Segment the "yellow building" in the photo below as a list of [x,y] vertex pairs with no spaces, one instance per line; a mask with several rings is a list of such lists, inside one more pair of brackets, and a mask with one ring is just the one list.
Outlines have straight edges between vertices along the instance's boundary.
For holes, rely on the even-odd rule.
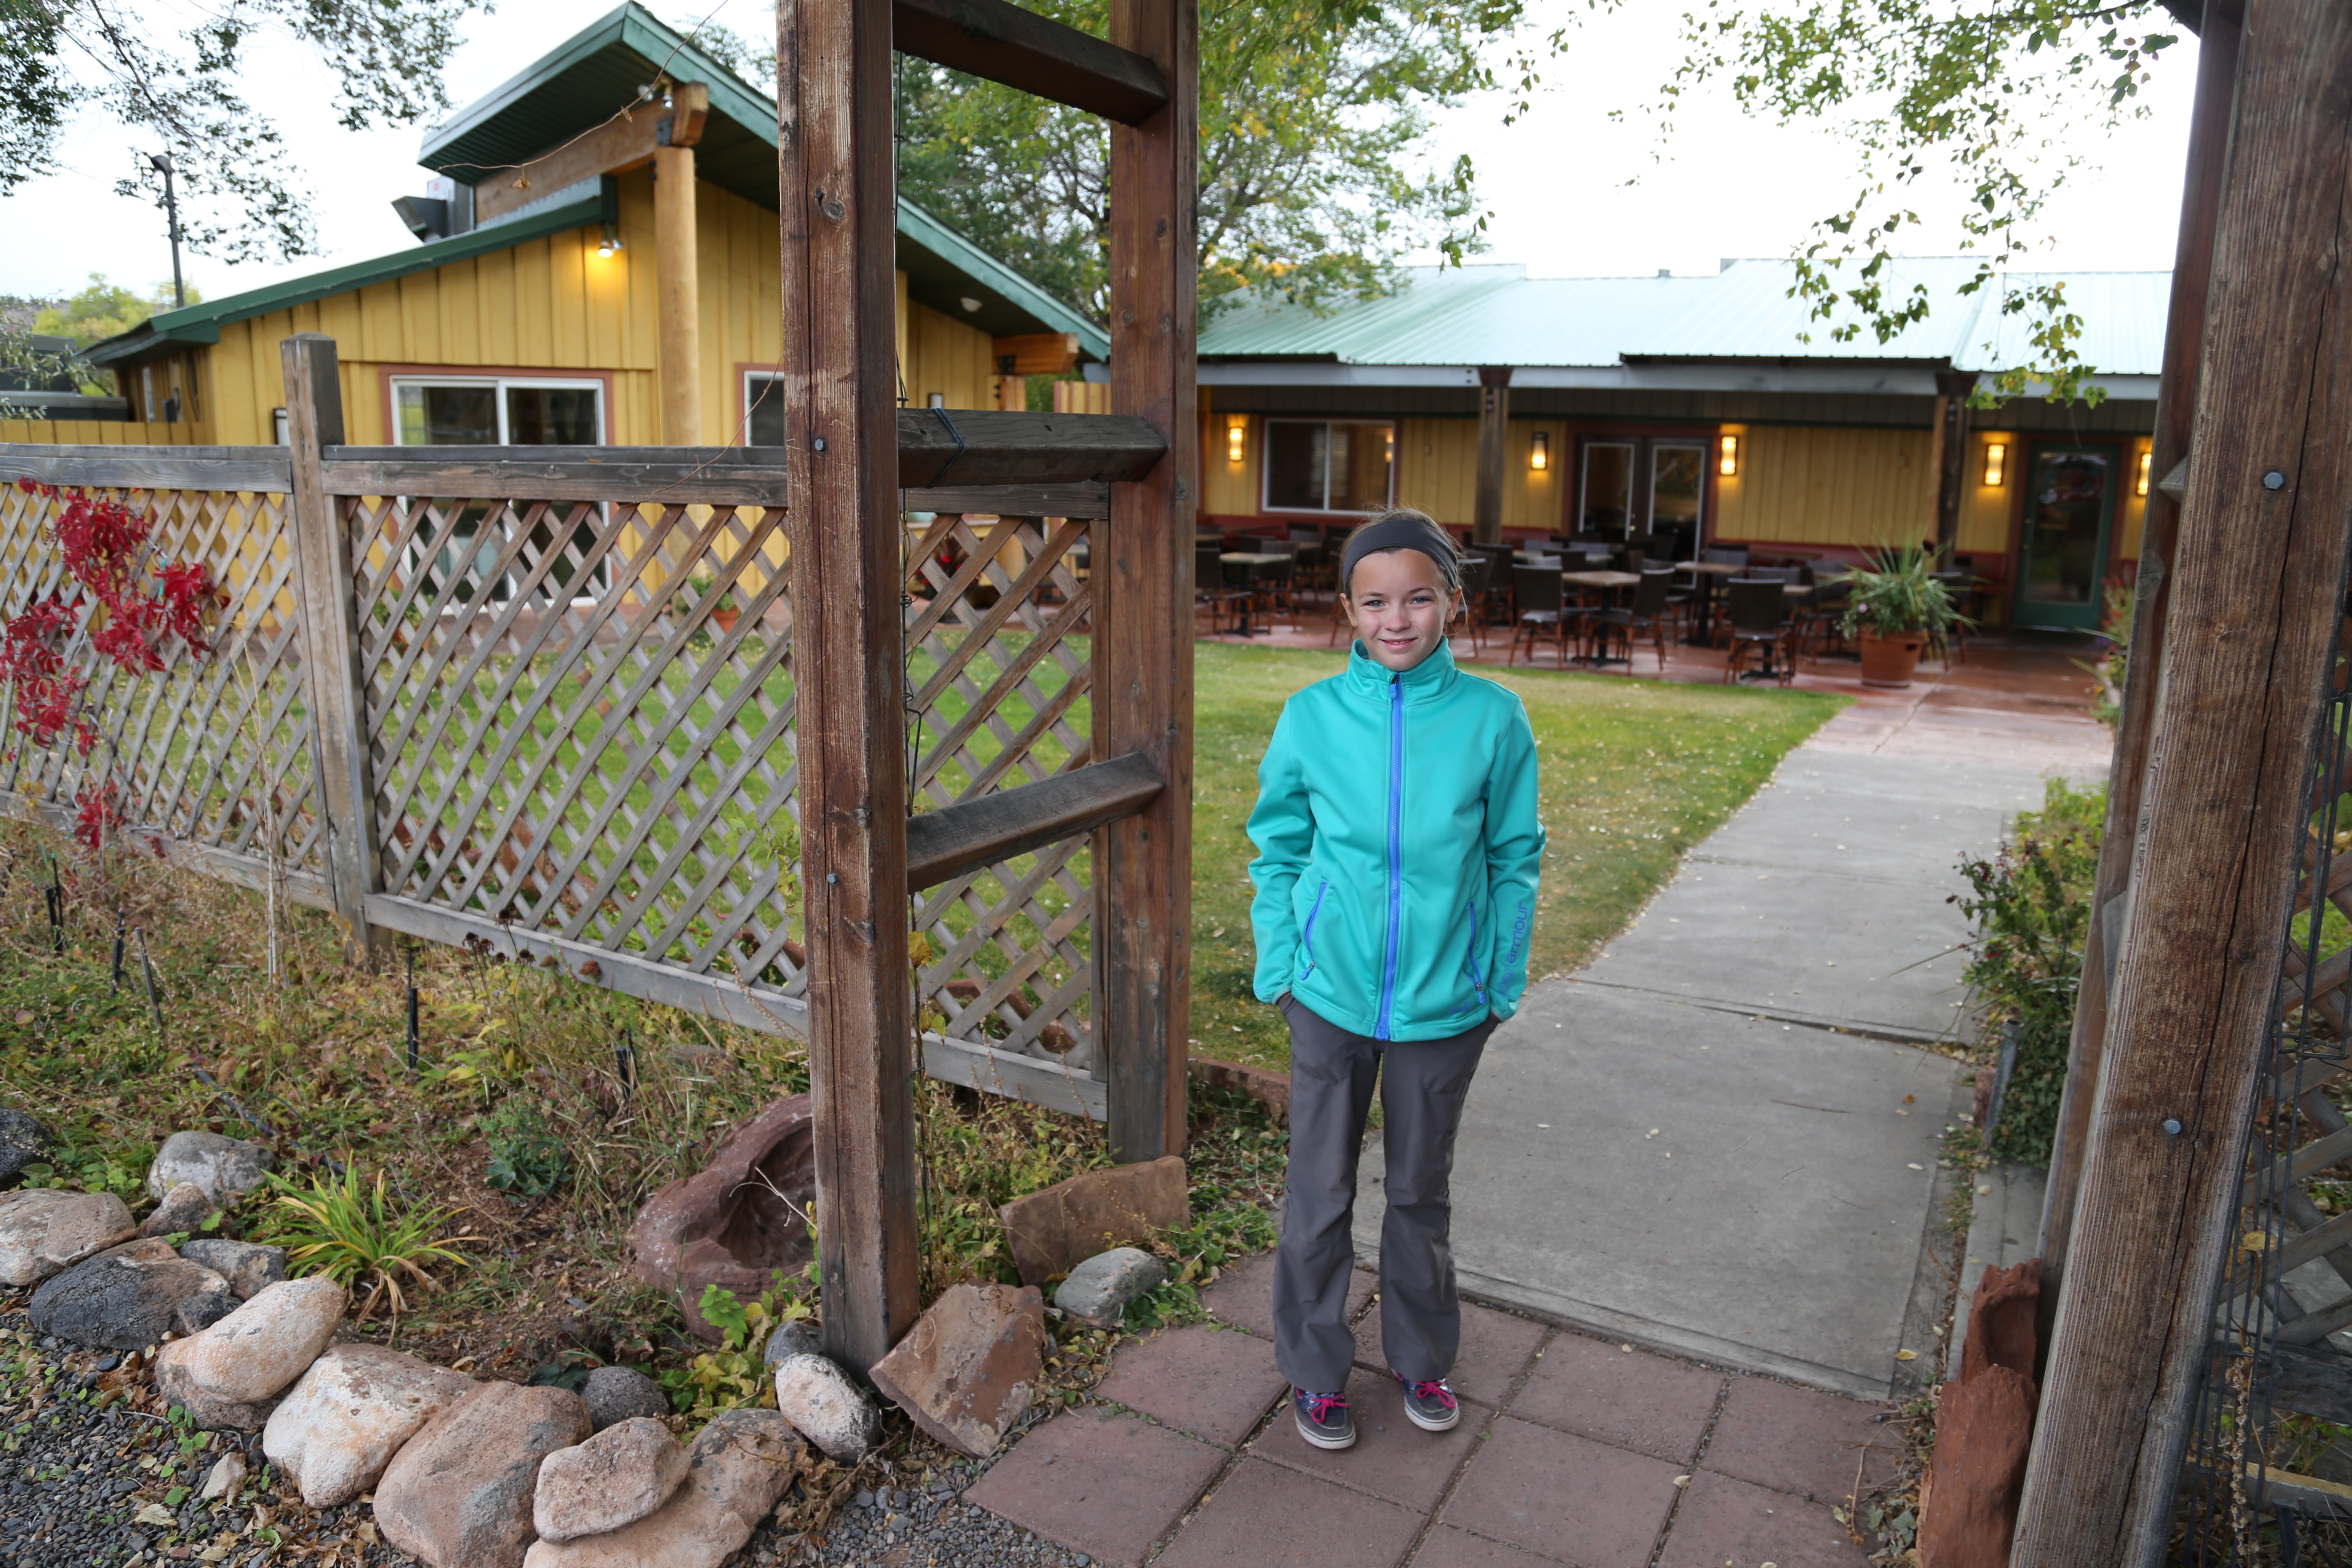
[[[774,104],[633,3],[604,17],[431,134],[419,162],[440,174],[435,195],[394,203],[422,243],[408,250],[162,314],[89,355],[116,380],[127,419],[0,422],[0,441],[259,445],[283,438],[279,342],[295,331],[323,331],[338,340],[346,435],[353,444],[762,445],[776,405],[764,396],[782,339]],[[910,406],[993,407],[1026,390],[1024,374],[1104,357],[1108,339],[1080,315],[908,203],[898,218],[898,341],[903,399]]]

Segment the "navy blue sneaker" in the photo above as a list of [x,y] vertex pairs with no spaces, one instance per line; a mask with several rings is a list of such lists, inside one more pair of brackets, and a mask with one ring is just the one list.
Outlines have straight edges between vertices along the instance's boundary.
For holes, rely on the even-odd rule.
[[1451,1429],[1458,1423],[1460,1413],[1456,1398],[1444,1379],[1419,1382],[1410,1381],[1393,1372],[1403,1390],[1405,1410],[1409,1419],[1424,1430],[1437,1432]]
[[1346,1397],[1340,1393],[1318,1394],[1293,1387],[1294,1415],[1301,1436],[1309,1444],[1324,1449],[1344,1449],[1354,1446],[1356,1436]]

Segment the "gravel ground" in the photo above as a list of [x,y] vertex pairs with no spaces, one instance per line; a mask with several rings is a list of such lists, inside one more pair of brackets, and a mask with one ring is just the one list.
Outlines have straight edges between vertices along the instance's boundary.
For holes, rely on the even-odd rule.
[[[368,1568],[417,1568],[415,1560],[378,1542],[365,1503],[317,1512],[277,1489],[256,1435],[192,1433],[121,1403],[118,1390],[145,1386],[148,1380],[129,1358],[81,1350],[34,1335],[23,1312],[0,1312],[0,1568],[108,1568],[131,1563],[210,1562],[235,1567],[296,1561]],[[782,1531],[773,1518],[763,1524],[736,1563],[778,1568],[1089,1568],[1089,1562],[958,1499],[986,1466],[953,1466],[932,1449],[929,1472],[902,1459],[907,1484],[858,1489],[819,1536]],[[250,1474],[237,1499],[225,1506],[197,1500],[207,1474],[232,1449],[244,1455]]]

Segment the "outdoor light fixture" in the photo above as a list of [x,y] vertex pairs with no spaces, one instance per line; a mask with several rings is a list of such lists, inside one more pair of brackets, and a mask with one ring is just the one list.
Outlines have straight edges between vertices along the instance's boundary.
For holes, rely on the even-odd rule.
[[1248,418],[1243,415],[1231,415],[1226,417],[1226,456],[1229,463],[1238,465],[1244,462]]
[[2135,487],[2135,494],[2139,497],[2146,497],[2149,492],[2152,460],[2152,448],[2143,448],[2138,457]]
[[1528,455],[1528,468],[1533,471],[1546,471],[1549,468],[1549,441],[1548,431],[1538,430],[1531,433]]
[[1995,441],[1987,443],[1982,480],[1984,486],[1997,488],[2005,483],[2005,468],[2008,447],[2005,442]]
[[609,258],[625,249],[625,244],[618,236],[614,223],[607,221],[603,226],[601,241],[598,247],[599,257]]
[[1736,434],[1724,433],[1719,437],[1718,474],[1724,477],[1737,477],[1738,471],[1740,437]]

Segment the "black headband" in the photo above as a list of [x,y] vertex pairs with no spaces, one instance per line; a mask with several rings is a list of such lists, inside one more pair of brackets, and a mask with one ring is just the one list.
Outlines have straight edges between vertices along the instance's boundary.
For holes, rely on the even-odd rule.
[[1390,516],[1362,527],[1349,537],[1344,551],[1339,581],[1341,593],[1349,592],[1354,567],[1369,553],[1402,548],[1415,550],[1430,557],[1437,564],[1449,588],[1459,579],[1460,555],[1451,536],[1427,518],[1415,514]]

